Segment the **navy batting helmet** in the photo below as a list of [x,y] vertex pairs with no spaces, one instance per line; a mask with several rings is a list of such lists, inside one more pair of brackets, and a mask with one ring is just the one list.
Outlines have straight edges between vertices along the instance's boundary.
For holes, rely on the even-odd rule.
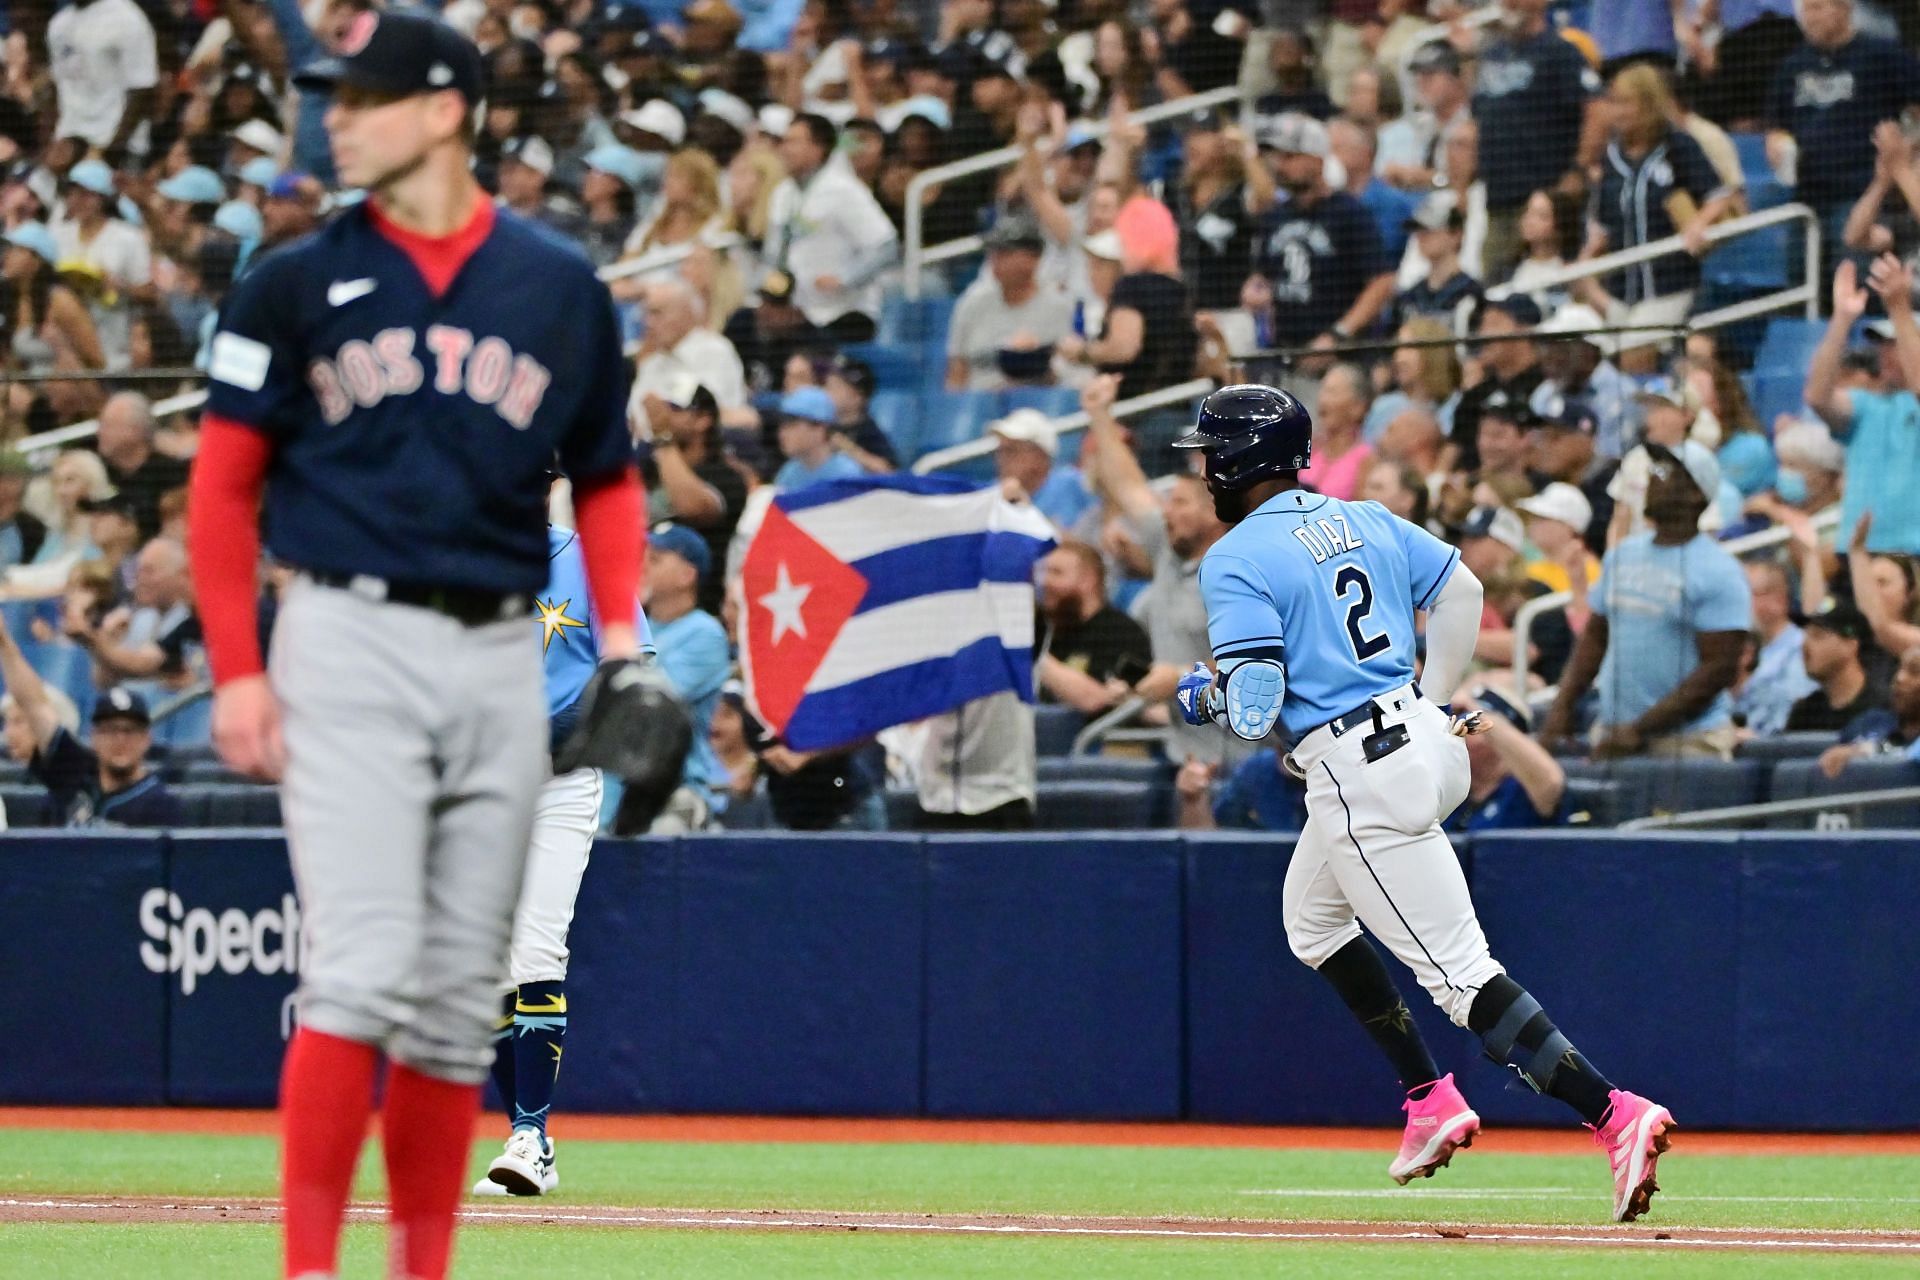
[[1310,463],[1312,423],[1306,408],[1289,392],[1266,386],[1245,384],[1223,387],[1207,396],[1201,406],[1195,431],[1174,442],[1174,447],[1201,450],[1205,456],[1207,482],[1215,489],[1242,490],[1258,482],[1303,469]]

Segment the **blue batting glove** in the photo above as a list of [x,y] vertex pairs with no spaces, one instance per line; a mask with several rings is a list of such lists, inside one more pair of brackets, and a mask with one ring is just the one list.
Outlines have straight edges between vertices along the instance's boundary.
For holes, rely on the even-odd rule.
[[1204,663],[1196,663],[1191,671],[1180,678],[1177,686],[1176,697],[1185,721],[1191,725],[1200,726],[1212,723],[1217,715],[1218,705],[1218,693],[1215,687],[1213,674]]

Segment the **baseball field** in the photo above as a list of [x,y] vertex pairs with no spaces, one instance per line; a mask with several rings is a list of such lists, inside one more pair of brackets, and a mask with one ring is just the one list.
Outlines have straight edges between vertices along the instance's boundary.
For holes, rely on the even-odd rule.
[[[1627,1227],[1608,1223],[1608,1166],[1582,1132],[1489,1131],[1432,1181],[1396,1189],[1384,1175],[1397,1133],[1169,1125],[562,1117],[554,1123],[562,1185],[546,1199],[467,1200],[455,1271],[464,1276],[878,1277],[1577,1276],[1799,1276],[1909,1274],[1920,1268],[1920,1135],[1852,1137],[1679,1134],[1650,1216]],[[273,1117],[263,1112],[0,1109],[0,1275],[41,1277],[258,1277],[273,1274],[277,1259]],[[368,1144],[343,1275],[379,1276],[382,1247],[378,1146]],[[497,1149],[498,1119],[488,1119],[475,1146],[474,1178]]]

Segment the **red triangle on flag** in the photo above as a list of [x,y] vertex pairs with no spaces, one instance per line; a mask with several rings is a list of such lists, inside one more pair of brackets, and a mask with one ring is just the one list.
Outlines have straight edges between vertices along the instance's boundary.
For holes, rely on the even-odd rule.
[[771,505],[744,558],[741,575],[744,668],[751,702],[771,732],[783,733],[810,680],[868,590],[868,580],[796,525],[777,504]]

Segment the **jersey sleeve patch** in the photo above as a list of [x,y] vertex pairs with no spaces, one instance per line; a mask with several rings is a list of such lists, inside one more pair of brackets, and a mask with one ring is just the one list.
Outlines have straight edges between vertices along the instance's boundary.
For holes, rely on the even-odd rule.
[[271,364],[272,352],[268,344],[228,331],[216,333],[211,343],[208,374],[211,378],[250,392],[259,392],[265,385]]

